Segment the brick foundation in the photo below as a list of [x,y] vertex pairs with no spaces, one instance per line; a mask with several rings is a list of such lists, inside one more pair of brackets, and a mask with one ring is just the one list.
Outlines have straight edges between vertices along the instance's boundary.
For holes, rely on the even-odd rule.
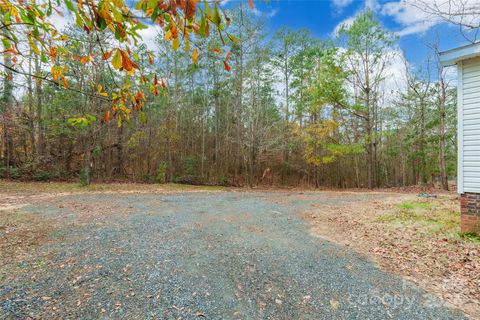
[[480,234],[480,193],[471,193],[467,193],[461,194],[460,203],[461,201],[461,222],[460,224],[462,232],[475,233]]

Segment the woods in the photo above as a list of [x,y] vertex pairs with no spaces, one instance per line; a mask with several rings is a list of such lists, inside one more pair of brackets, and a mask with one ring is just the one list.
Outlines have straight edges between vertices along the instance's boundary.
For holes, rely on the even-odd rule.
[[[132,68],[142,70],[142,76],[134,78],[124,71],[125,53],[115,48],[112,34],[101,32],[86,33],[71,24],[65,31],[65,49],[81,59],[67,59],[52,82],[46,75],[56,57],[44,58],[31,52],[22,52],[23,63],[11,72],[12,59],[16,59],[4,41],[2,97],[1,176],[13,179],[79,179],[85,184],[95,181],[130,181],[154,183],[170,182],[243,186],[269,185],[350,188],[367,188],[436,184],[448,189],[448,180],[455,176],[456,148],[454,135],[456,128],[455,88],[437,62],[438,51],[433,44],[422,68],[414,68],[404,61],[395,36],[382,26],[372,11],[366,10],[357,16],[353,23],[344,25],[329,39],[319,39],[307,30],[281,29],[272,36],[261,20],[242,4],[238,8],[229,10],[228,34],[211,32],[208,38],[191,40],[188,45],[171,43],[171,28],[158,34],[153,43],[131,46]],[[112,94],[122,95],[114,88],[122,88],[125,102],[112,108]],[[399,61],[402,68],[392,73],[392,65]],[[134,87],[141,88],[130,95],[124,93]]]

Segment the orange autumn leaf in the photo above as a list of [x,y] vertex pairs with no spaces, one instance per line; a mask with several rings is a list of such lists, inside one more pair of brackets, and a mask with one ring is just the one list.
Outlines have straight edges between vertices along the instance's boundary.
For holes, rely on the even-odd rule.
[[104,119],[103,119],[105,123],[109,121],[110,117],[110,111],[106,111],[104,115]]
[[128,70],[126,71],[131,71],[133,68],[133,64],[127,53],[123,51],[120,51],[120,52],[122,59],[122,65],[123,69]]
[[140,68],[140,66],[136,63],[132,61],[131,60],[132,64],[132,68],[137,69],[139,70]]
[[187,19],[191,19],[195,14],[196,10],[196,5],[199,0],[186,0],[185,13]]
[[192,60],[195,65],[199,64],[198,63],[198,50],[195,48],[192,55]]
[[107,60],[112,56],[113,52],[113,50],[109,51],[108,51],[103,54],[102,58],[103,60]]
[[224,60],[223,63],[224,63],[224,67],[226,71],[230,71],[231,69],[230,65]]
[[55,47],[51,47],[50,50],[49,55],[50,53],[50,55],[53,60],[56,56],[57,50]]
[[67,81],[65,77],[62,75],[62,79],[64,88],[68,89],[69,86]]
[[10,47],[4,50],[6,50],[6,51],[11,53],[15,55],[19,54],[17,53],[19,52],[14,49],[15,48]]

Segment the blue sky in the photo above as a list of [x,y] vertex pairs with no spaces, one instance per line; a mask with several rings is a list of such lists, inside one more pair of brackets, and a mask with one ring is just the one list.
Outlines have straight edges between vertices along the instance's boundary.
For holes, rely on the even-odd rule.
[[[399,38],[398,43],[408,61],[415,65],[421,65],[428,55],[428,49],[426,45],[438,39],[440,50],[446,50],[469,43],[462,37],[458,27],[444,23],[435,18],[426,14],[417,8],[409,4],[409,0],[272,0],[268,2],[261,0],[255,0],[255,12],[258,17],[265,20],[266,24],[272,33],[279,28],[285,26],[295,29],[305,28],[309,30],[316,36],[324,39],[331,38],[333,32],[338,25],[354,18],[355,14],[366,8],[372,9],[387,29],[398,34]],[[240,0],[225,0],[227,7],[239,5]]]

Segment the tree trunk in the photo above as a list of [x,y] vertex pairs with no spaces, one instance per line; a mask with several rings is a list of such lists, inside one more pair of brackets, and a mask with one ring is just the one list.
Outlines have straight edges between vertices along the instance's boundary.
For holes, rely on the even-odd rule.
[[[28,105],[28,119],[29,133],[29,137],[31,148],[31,153],[32,161],[35,162],[37,158],[35,158],[37,153],[36,149],[35,132],[35,112],[33,100],[33,92],[32,77],[27,76],[27,83]],[[32,72],[32,59],[31,56],[28,60],[28,64],[29,74],[33,73]]]
[[90,185],[91,181],[91,149],[90,144],[87,139],[85,151],[85,155],[84,170],[85,178],[84,182],[86,185]]
[[13,88],[13,73],[9,68],[12,64],[11,56],[10,52],[6,51],[3,54],[5,68],[4,72],[3,85],[3,92],[1,102],[0,111],[3,115],[3,131],[4,135],[3,140],[3,154],[4,176],[9,179],[10,175],[10,171],[11,161],[13,149],[13,141],[11,133],[12,127],[13,124],[11,120],[13,108],[13,98],[12,94]]
[[122,177],[124,172],[123,169],[123,125],[117,128],[116,154],[116,158],[115,173],[117,177]]
[[[36,90],[35,88],[37,107],[36,105],[37,131],[37,158],[40,162],[44,162],[45,152],[45,148],[44,125],[43,113],[42,88],[42,83],[41,79],[37,78],[36,81]],[[35,72],[37,76],[41,76],[41,64],[37,55],[34,60],[35,62]]]
[[446,90],[445,85],[442,80],[441,84],[441,88],[439,100],[439,156],[439,160],[441,179],[442,189],[449,191],[448,180],[448,175],[446,165],[446,134],[445,130],[446,114],[445,108],[446,98]]

